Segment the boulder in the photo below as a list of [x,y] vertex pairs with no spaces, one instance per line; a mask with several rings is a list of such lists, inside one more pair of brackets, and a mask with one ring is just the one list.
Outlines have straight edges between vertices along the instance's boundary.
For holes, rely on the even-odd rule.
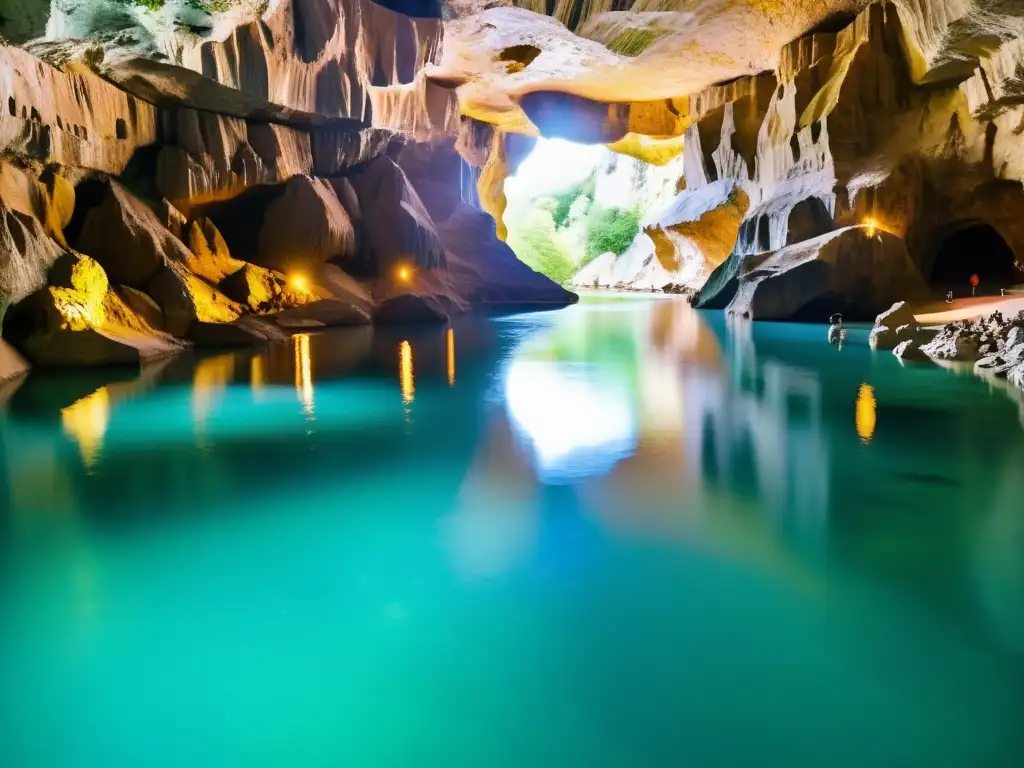
[[443,305],[435,297],[407,293],[397,295],[383,301],[379,304],[374,314],[374,322],[383,325],[417,324],[424,323],[444,323],[449,320],[449,316]]
[[345,210],[330,184],[324,180],[307,176],[296,176],[287,183],[284,195],[272,201],[266,211],[260,231],[258,256],[254,259],[260,265],[288,272],[307,272],[318,264],[335,259],[343,259],[354,254],[356,250],[354,229]]
[[157,330],[163,330],[165,325],[163,313],[160,307],[152,297],[142,291],[126,286],[118,286],[115,290],[125,304],[151,327]]
[[146,292],[155,299],[163,312],[166,330],[176,336],[184,337],[194,322],[215,323],[229,323],[238,319],[243,308],[181,265],[173,264],[161,269],[148,284]]
[[295,303],[288,301],[287,281],[283,276],[266,268],[244,263],[240,269],[223,280],[218,287],[227,297],[245,306],[254,313],[263,314],[279,310]]
[[117,182],[112,180],[105,183],[100,204],[92,208],[86,216],[81,233],[74,244],[77,250],[90,255],[102,265],[113,281],[134,287],[143,287],[167,264],[189,264],[193,257],[184,244],[163,227],[154,212]]
[[352,178],[363,216],[364,227],[377,268],[383,274],[405,263],[419,267],[434,268],[444,266],[445,260],[444,250],[429,214],[402,170],[387,156],[380,156]]
[[891,328],[896,328],[906,325],[916,325],[916,319],[911,305],[905,301],[899,301],[894,304],[887,310],[878,315],[875,319],[875,327],[879,326]]
[[260,318],[249,316],[242,316],[233,321],[222,323],[196,321],[188,328],[187,339],[199,347],[241,347],[272,343],[280,343],[288,340],[287,334],[276,328],[270,323]]
[[340,299],[319,299],[295,308],[287,309],[273,316],[273,320],[283,328],[293,329],[323,327],[356,326],[372,323],[372,317],[363,309],[347,301]]
[[463,299],[470,305],[564,306],[576,302],[579,297],[523,263],[506,243],[497,238],[494,221],[491,216],[468,205],[460,204],[454,213],[436,228],[445,253],[453,292],[456,299]]
[[29,371],[29,364],[16,350],[0,338],[0,383],[22,375]]
[[754,259],[743,265],[735,295],[729,305],[729,312],[760,320],[792,320],[822,322],[835,312],[842,312],[847,320],[861,320],[874,317],[901,297],[923,297],[929,295],[929,290],[916,266],[909,257],[902,239],[885,232],[875,232],[861,225],[844,228]]
[[924,353],[914,340],[905,340],[896,346],[893,350],[893,354],[902,361],[929,361],[930,357]]
[[187,263],[190,270],[197,275],[211,283],[216,284],[243,268],[246,263],[232,258],[228,247],[221,234],[209,218],[201,218],[192,222],[188,228],[188,244],[191,255]]
[[55,263],[49,274],[49,285],[35,292],[11,308],[4,326],[4,337],[34,364],[45,366],[87,366],[133,364],[179,352],[184,347],[180,342],[153,329],[110,289],[106,274],[96,261],[80,254],[67,253]]
[[65,252],[58,244],[48,237],[41,223],[32,216],[11,210],[0,199],[0,323],[7,306],[24,298],[45,284],[47,269]]

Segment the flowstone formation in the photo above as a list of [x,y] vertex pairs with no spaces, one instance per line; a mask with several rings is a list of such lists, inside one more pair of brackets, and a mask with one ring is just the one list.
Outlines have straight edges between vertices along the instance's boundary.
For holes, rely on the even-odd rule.
[[[575,296],[524,266],[506,245],[504,183],[540,135],[600,144],[676,175],[667,200],[645,214],[631,247],[599,256],[574,278],[577,285],[689,291],[697,304],[756,319],[870,319],[900,299],[919,302],[972,272],[969,238],[983,230],[1002,255],[982,269],[981,286],[990,293],[1024,279],[1024,160],[1018,135],[1024,119],[1024,4],[1003,0],[738,0],[539,3],[531,0],[17,0],[0,16],[0,145],[0,307],[31,303],[53,309],[19,312],[16,332],[3,334],[30,362],[75,362],[58,354],[76,297],[52,271],[70,256],[103,270],[123,335],[95,321],[88,330],[112,337],[120,355],[142,359],[183,343],[270,341],[291,329],[340,323],[434,321],[477,304],[560,305]],[[139,334],[162,343],[136,344]]]

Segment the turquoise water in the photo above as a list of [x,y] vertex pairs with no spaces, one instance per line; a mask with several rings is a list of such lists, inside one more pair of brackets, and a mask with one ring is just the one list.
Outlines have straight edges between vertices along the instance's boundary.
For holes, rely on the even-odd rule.
[[3,396],[0,430],[0,764],[5,768],[203,766],[432,766],[484,768],[570,766],[1018,766],[1024,763],[1024,434],[1017,400],[973,377],[926,366],[904,370],[892,355],[870,353],[861,331],[839,352],[825,343],[825,329],[774,324],[734,327],[670,299],[594,297],[564,311],[458,320],[452,329],[341,331],[296,338],[290,347],[167,361],[138,375],[34,376]]

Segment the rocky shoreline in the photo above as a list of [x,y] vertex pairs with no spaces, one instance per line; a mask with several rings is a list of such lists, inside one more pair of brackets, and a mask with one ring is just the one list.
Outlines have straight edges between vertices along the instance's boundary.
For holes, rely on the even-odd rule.
[[873,350],[891,350],[899,359],[907,361],[931,361],[943,364],[971,365],[976,376],[1003,379],[1024,391],[1024,311],[1008,318],[996,310],[986,317],[954,321],[938,327],[921,327],[916,320],[913,309],[907,302],[899,302],[877,317],[869,337],[869,344]]

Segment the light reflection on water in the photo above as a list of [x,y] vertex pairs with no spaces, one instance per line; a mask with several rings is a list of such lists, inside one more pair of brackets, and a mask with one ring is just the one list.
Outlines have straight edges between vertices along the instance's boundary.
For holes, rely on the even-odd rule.
[[136,375],[32,376],[0,404],[0,636],[5,637],[0,686],[17,707],[0,707],[0,765],[475,765],[886,764],[1017,765],[1024,756],[1018,730],[1024,714],[1024,438],[1014,401],[975,379],[929,368],[902,368],[892,355],[872,355],[854,331],[840,354],[825,342],[823,328],[735,325],[672,300],[593,298],[565,311],[458,321],[444,329],[360,329],[295,336],[289,346],[165,361]]

